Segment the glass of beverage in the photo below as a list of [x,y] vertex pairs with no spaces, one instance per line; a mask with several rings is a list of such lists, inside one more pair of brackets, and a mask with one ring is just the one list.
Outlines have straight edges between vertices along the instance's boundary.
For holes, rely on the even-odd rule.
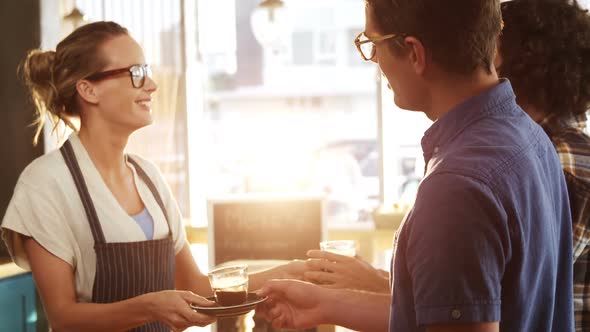
[[336,240],[332,241],[326,241],[320,242],[320,249],[324,251],[332,252],[333,253],[342,255],[352,257],[356,256],[356,241],[352,240]]
[[236,265],[223,267],[209,271],[208,276],[211,287],[214,292],[215,298],[217,303],[222,306],[232,306],[245,303],[248,295],[248,277],[247,270],[248,266],[244,264]]

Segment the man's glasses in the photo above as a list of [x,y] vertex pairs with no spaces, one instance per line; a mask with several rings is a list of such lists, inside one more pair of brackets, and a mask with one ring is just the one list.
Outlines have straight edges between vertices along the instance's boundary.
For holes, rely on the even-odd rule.
[[389,34],[373,38],[368,38],[363,31],[355,38],[354,42],[363,60],[368,61],[372,60],[375,56],[376,52],[374,43],[378,41],[386,40],[398,37],[402,37],[406,35],[400,34]]
[[92,81],[98,81],[106,79],[124,73],[129,73],[131,80],[132,86],[135,88],[141,88],[144,86],[146,77],[152,77],[152,72],[149,65],[136,64],[131,66],[123,68],[106,71],[93,74],[87,77],[86,79]]

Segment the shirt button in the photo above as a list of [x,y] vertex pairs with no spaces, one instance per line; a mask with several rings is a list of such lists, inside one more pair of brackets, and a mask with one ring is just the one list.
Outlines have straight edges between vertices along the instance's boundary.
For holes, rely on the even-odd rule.
[[436,147],[433,149],[434,153],[438,153],[439,149],[439,147]]
[[462,314],[460,310],[458,309],[454,309],[451,311],[451,315],[452,319],[457,320],[461,318]]

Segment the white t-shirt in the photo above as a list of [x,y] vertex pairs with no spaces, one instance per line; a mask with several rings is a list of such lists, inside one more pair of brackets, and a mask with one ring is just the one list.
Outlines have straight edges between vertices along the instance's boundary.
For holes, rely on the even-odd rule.
[[[96,270],[96,255],[93,247],[94,241],[85,211],[71,174],[65,163],[60,151],[56,150],[33,161],[21,174],[2,222],[3,236],[13,260],[19,266],[25,269],[30,269],[22,244],[22,237],[13,232],[19,233],[33,238],[47,250],[72,266],[75,272],[77,299],[81,302],[90,302]],[[124,242],[145,241],[146,237],[140,226],[126,212],[117,201],[102,179],[77,135],[73,133],[69,138],[92,199],[107,242]],[[186,237],[179,209],[165,181],[156,166],[140,157],[131,154],[132,159],[138,163],[154,183],[165,205],[172,230],[176,254],[180,251],[186,242]],[[136,185],[141,199],[154,220],[154,239],[162,239],[168,235],[168,226],[163,213],[148,187],[138,176],[132,163],[126,162],[133,171]]]

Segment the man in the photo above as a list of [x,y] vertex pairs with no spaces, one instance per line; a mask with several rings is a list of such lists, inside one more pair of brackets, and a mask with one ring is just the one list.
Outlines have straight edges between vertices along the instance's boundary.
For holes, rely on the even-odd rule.
[[270,297],[265,313],[275,327],[298,328],[325,323],[341,325],[357,330],[388,330],[397,332],[440,331],[564,332],[573,330],[571,221],[566,186],[556,153],[545,133],[517,105],[510,83],[497,77],[492,64],[501,27],[500,0],[367,0],[365,32],[356,40],[363,57],[378,63],[394,92],[395,102],[400,108],[423,112],[436,123],[425,133],[422,143],[426,165],[425,176],[419,187],[415,204],[408,214],[394,241],[395,253],[392,265],[392,288],[391,305],[388,296],[344,290],[335,290],[297,281],[276,281],[267,283],[259,293]]
[[586,112],[590,105],[590,15],[575,2],[568,0],[516,0],[502,4],[502,11],[506,27],[501,37],[500,45],[500,54],[497,58],[500,73],[511,80],[517,96],[517,101],[532,118],[541,125],[553,143],[560,158],[570,196],[570,205],[573,223],[574,295],[575,331],[590,331],[590,138],[584,131],[586,124]]

